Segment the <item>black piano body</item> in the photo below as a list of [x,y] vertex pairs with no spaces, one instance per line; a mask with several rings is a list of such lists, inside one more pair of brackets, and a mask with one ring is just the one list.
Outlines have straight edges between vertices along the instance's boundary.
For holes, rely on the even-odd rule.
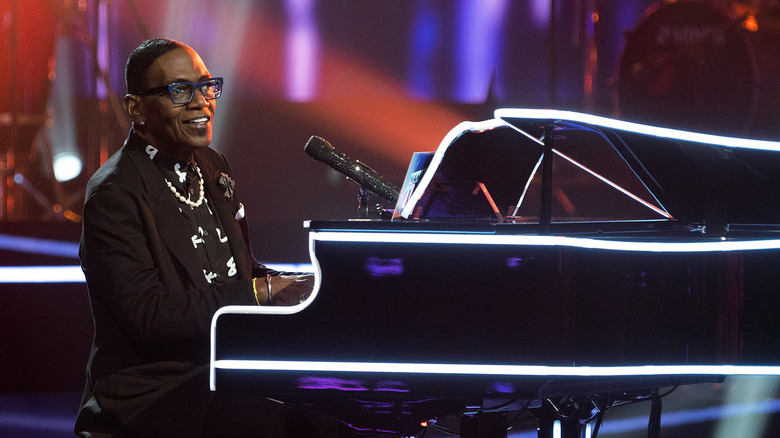
[[411,433],[424,421],[448,414],[486,414],[508,409],[543,407],[543,400],[599,395],[599,401],[652,393],[658,387],[720,380],[731,374],[778,374],[780,326],[765,309],[777,308],[780,282],[780,225],[776,189],[780,187],[780,143],[718,137],[661,129],[569,112],[509,109],[496,111],[495,120],[456,126],[421,169],[410,169],[392,219],[309,222],[310,250],[315,273],[315,291],[305,302],[293,307],[225,307],[215,315],[212,326],[211,386],[216,391],[261,394],[330,413],[359,429]]

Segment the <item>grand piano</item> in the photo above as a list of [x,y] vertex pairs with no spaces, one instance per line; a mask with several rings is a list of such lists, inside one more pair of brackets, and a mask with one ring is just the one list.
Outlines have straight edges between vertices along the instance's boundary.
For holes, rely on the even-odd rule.
[[395,204],[392,210],[379,209],[376,216],[344,221],[308,221],[311,259],[315,270],[314,292],[302,303],[287,307],[224,307],[212,318],[211,389],[231,393],[259,394],[330,414],[368,435],[414,436],[426,424],[456,419],[461,437],[502,437],[522,412],[538,419],[540,437],[581,437],[596,432],[605,412],[618,402],[650,400],[649,436],[658,436],[662,388],[724,380],[734,374],[780,374],[780,326],[766,310],[780,305],[780,143],[709,135],[648,126],[575,112],[511,108],[496,110],[493,119],[456,125],[433,153],[415,153],[402,186],[369,187]]

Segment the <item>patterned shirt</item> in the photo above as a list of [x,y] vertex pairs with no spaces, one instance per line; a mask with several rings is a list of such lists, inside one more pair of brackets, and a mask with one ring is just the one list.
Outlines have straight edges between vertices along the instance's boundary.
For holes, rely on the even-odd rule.
[[223,232],[219,217],[212,209],[205,195],[205,188],[202,188],[203,180],[193,156],[188,162],[181,162],[163,153],[152,146],[146,148],[147,153],[157,166],[165,180],[174,188],[179,195],[196,203],[200,197],[200,191],[204,190],[203,202],[198,206],[188,205],[171,191],[171,196],[178,201],[183,223],[191,237],[192,245],[198,252],[202,265],[202,269],[204,276],[209,283],[226,283],[236,278],[237,271],[233,256],[230,249],[227,236]]

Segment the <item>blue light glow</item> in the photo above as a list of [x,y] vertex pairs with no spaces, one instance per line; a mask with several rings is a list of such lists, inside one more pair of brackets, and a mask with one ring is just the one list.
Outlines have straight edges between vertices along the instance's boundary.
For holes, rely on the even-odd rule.
[[504,17],[507,6],[506,0],[461,0],[458,4],[457,20],[458,26],[456,47],[457,53],[455,100],[467,103],[481,103],[487,99],[490,86],[498,66],[499,55],[502,49],[501,35],[503,27]]
[[102,100],[108,97],[107,83],[105,79],[110,68],[109,63],[109,20],[108,16],[109,10],[109,6],[108,2],[98,2],[97,38],[96,39],[96,59],[98,67],[100,70],[100,77],[96,82],[96,96]]
[[293,102],[303,102],[311,100],[316,97],[317,85],[317,66],[319,62],[319,36],[314,13],[314,0],[287,0],[286,5],[288,16],[288,24],[289,28],[286,34],[286,42],[285,59],[287,83],[287,97]]
[[365,263],[364,267],[371,277],[382,277],[402,275],[404,272],[403,259],[399,258],[395,258],[389,259],[385,258],[371,257]]
[[434,64],[436,51],[440,43],[440,24],[436,9],[430,1],[415,2],[416,12],[411,32],[412,33],[410,54],[409,79],[410,94],[415,98],[426,99],[435,97]]
[[35,431],[42,434],[52,432],[62,433],[62,437],[72,433],[74,420],[72,416],[66,416],[61,414],[56,416],[51,416],[41,413],[0,412],[0,426],[7,428]]
[[531,0],[530,5],[534,24],[539,28],[546,28],[549,24],[551,16],[552,7],[552,3],[548,0]]
[[366,391],[369,389],[364,386],[362,381],[353,379],[345,379],[321,377],[314,377],[308,376],[297,379],[297,386],[299,389],[316,390],[327,390],[350,391]]
[[[699,409],[684,410],[664,413],[661,418],[661,426],[665,428],[713,421],[728,417],[775,413],[780,412],[780,400],[767,400],[763,401],[735,404]],[[629,418],[605,421],[601,431],[604,434],[614,434],[625,433],[647,429],[647,417],[642,417]]]
[[516,390],[515,385],[509,382],[494,382],[491,386],[491,392],[498,393],[509,394],[513,394]]
[[78,259],[78,243],[52,240],[37,238],[0,234],[0,250],[4,250],[28,253]]

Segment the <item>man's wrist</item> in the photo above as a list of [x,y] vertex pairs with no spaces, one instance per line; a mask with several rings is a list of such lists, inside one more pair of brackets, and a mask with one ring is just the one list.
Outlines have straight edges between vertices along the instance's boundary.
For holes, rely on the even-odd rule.
[[271,305],[272,299],[271,275],[267,273],[266,277],[267,291],[267,305]]
[[258,305],[271,305],[272,299],[272,294],[271,275],[267,274],[265,278],[266,289],[264,292],[261,287],[258,291],[258,282],[259,278],[252,278],[252,286],[255,300]]

